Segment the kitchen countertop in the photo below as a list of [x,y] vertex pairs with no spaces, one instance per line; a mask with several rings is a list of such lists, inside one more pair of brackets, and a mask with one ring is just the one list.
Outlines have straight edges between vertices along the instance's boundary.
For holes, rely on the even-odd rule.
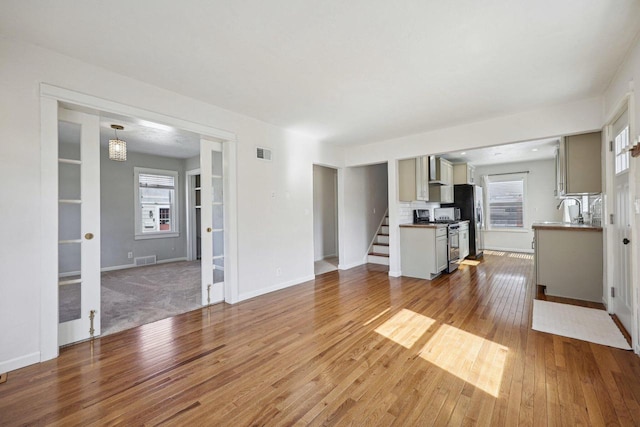
[[423,223],[419,224],[408,223],[404,224],[400,224],[399,227],[416,228],[445,228],[449,225],[448,224],[440,223]]
[[590,231],[601,232],[603,227],[589,224],[577,224],[561,222],[534,222],[532,225],[532,229],[553,230],[583,231]]

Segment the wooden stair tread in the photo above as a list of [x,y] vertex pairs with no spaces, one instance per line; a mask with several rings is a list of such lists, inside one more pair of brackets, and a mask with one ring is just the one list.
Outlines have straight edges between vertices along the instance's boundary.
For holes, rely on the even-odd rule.
[[374,246],[389,246],[389,244],[387,243],[373,243]]
[[389,235],[390,234],[386,234],[378,233],[377,236],[383,236],[388,237]]
[[389,257],[389,254],[379,253],[375,252],[371,252],[367,255],[378,256],[385,257]]

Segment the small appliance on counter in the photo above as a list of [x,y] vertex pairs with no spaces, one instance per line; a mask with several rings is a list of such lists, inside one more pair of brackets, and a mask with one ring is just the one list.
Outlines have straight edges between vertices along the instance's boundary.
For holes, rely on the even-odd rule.
[[429,209],[415,209],[413,212],[413,224],[429,223],[430,221],[430,214]]

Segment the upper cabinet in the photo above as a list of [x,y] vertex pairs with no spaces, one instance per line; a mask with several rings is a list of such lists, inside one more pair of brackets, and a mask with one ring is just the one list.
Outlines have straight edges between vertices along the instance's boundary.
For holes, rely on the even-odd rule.
[[454,199],[453,192],[453,165],[448,161],[439,157],[431,156],[429,159],[429,192],[431,201],[443,203],[453,203]]
[[415,159],[399,160],[398,165],[399,191],[399,200],[407,202],[414,201],[429,201],[429,187],[428,183],[429,179],[428,168],[428,156],[421,156]]
[[429,184],[446,185],[453,185],[453,167],[451,163],[445,159],[439,157],[433,156],[429,156]]
[[473,165],[466,163],[460,164],[453,165],[453,185],[462,184],[476,184],[475,175],[475,168]]
[[602,193],[601,157],[602,137],[601,132],[593,132],[585,134],[562,137],[556,153],[556,196],[591,194]]

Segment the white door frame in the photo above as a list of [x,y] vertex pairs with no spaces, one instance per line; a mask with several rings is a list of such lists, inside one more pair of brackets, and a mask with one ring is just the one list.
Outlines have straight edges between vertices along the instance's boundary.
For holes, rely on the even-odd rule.
[[[340,174],[340,168],[319,163],[312,163],[312,186],[315,192],[315,184],[314,167],[317,166],[326,168],[335,171],[334,178],[333,187],[335,195],[335,205],[334,214],[335,228],[334,233],[336,258],[340,259],[340,215],[341,209],[339,199],[339,182],[341,181]],[[315,263],[315,246],[316,242],[315,229],[315,200],[313,200],[313,208],[311,214],[312,218],[313,236],[313,244],[314,248],[313,259],[313,263]],[[338,266],[341,264],[338,260]]]
[[67,108],[93,113],[102,112],[129,116],[189,131],[218,140],[224,144],[228,169],[225,174],[228,180],[225,202],[230,220],[224,224],[229,237],[225,241],[225,253],[229,268],[225,272],[225,302],[234,303],[238,301],[237,216],[237,139],[235,134],[206,125],[127,105],[47,84],[40,83],[41,126],[40,143],[41,181],[40,210],[47,213],[42,215],[40,223],[42,254],[40,278],[40,362],[58,357],[58,261],[57,257],[58,233],[57,215],[49,214],[58,211],[57,188],[58,183],[57,168],[57,146],[51,141],[57,141],[58,123],[58,106],[61,102]]
[[[617,239],[615,231],[610,223],[609,215],[615,211],[614,205],[615,171],[613,167],[613,154],[609,148],[610,141],[616,135],[612,135],[612,125],[624,110],[628,110],[630,138],[633,143],[636,133],[634,94],[631,90],[621,99],[605,122],[604,143],[603,169],[605,185],[604,204],[606,209],[603,213],[603,221],[605,252],[604,267],[604,295],[603,300],[609,313],[613,314],[613,301],[610,290],[615,280],[616,258],[615,260]],[[632,308],[632,330],[628,331],[631,336],[633,349],[636,354],[640,354],[640,332],[638,312],[639,284],[638,285],[639,276],[638,263],[634,262],[638,257],[638,232],[633,209],[636,192],[637,161],[631,158],[629,173],[629,195],[630,199],[628,205],[632,211],[629,215],[631,226],[631,274]]]
[[197,258],[197,237],[195,231],[196,224],[194,207],[195,207],[194,187],[192,185],[192,181],[193,177],[200,174],[200,168],[185,171],[186,211],[185,215],[186,217],[186,231],[187,259],[194,262]]

